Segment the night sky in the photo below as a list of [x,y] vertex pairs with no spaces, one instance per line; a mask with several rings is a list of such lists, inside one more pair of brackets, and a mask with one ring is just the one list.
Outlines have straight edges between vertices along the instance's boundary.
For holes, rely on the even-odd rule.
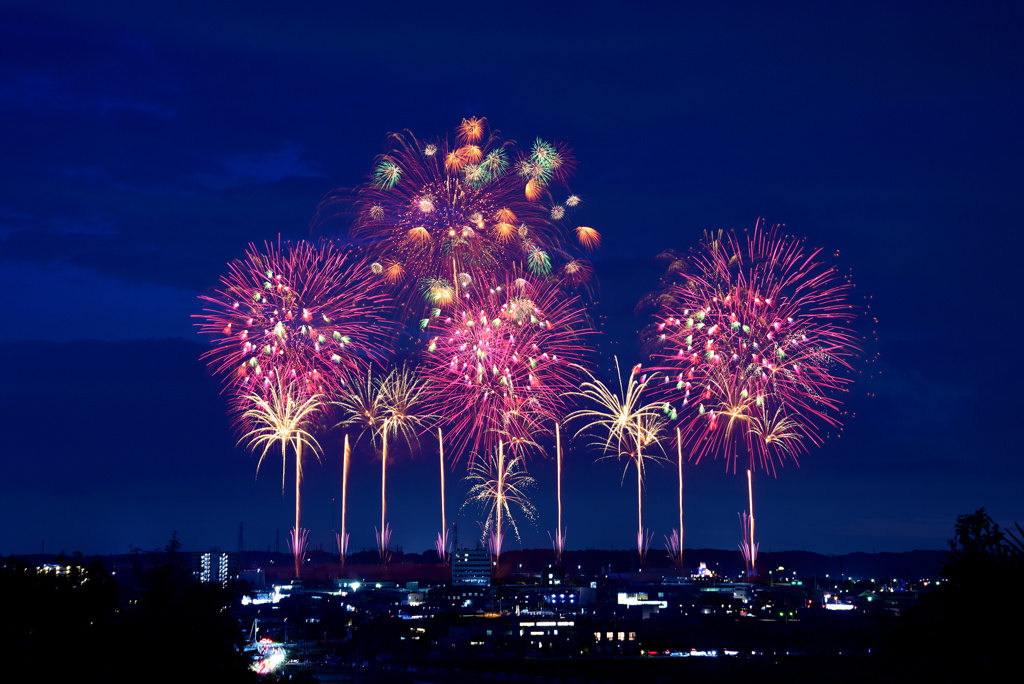
[[[293,500],[281,494],[279,473],[271,466],[256,479],[256,459],[235,443],[219,383],[198,360],[206,344],[192,325],[201,294],[251,242],[309,237],[309,220],[325,193],[363,181],[388,132],[409,128],[421,139],[450,134],[464,116],[484,116],[507,137],[528,144],[537,136],[570,144],[579,163],[570,189],[583,198],[579,222],[601,230],[604,245],[594,257],[603,330],[601,369],[616,352],[627,367],[638,361],[634,304],[658,282],[657,253],[696,245],[705,229],[750,229],[761,216],[833,254],[874,304],[859,330],[878,357],[849,393],[844,431],[771,477],[754,481],[760,550],[804,549],[828,553],[944,548],[957,515],[984,506],[1003,526],[1024,520],[1024,462],[1014,401],[1022,386],[1021,267],[1024,183],[1024,9],[1012,3],[732,3],[695,11],[682,3],[594,2],[571,12],[553,3],[464,3],[454,12],[426,3],[315,3],[79,3],[9,0],[0,12],[0,283],[6,299],[0,334],[0,453],[0,554],[71,551],[114,553],[162,546],[176,529],[186,549],[236,548],[240,521],[248,548],[285,548]],[[568,548],[631,548],[635,538],[635,489],[616,462],[599,462],[579,442],[567,457],[565,489]],[[420,452],[389,465],[389,512],[394,544],[418,553],[430,548],[439,525],[435,446],[427,439]],[[686,546],[734,548],[741,538],[737,513],[746,507],[745,480],[706,460],[686,470]],[[332,549],[332,496],[340,500],[339,446],[327,439],[324,464],[309,466],[303,516],[313,545]],[[349,519],[352,549],[372,548],[379,511],[379,460],[363,450],[352,468]],[[644,506],[656,553],[675,521],[675,475],[672,467],[651,473]],[[554,469],[549,462],[533,461],[539,523],[521,525],[525,547],[547,546],[554,523]],[[464,544],[479,534],[474,510],[455,518],[465,485],[452,476],[448,508]]]

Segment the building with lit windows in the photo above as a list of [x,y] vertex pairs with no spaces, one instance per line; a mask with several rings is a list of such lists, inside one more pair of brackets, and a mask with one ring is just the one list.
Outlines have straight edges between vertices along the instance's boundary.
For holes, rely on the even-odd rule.
[[228,581],[238,579],[239,575],[239,568],[238,553],[222,552],[218,548],[207,552],[192,553],[192,575],[199,582],[216,582],[226,586]]
[[460,550],[452,554],[452,585],[490,586],[491,574],[490,557],[486,550],[480,548],[472,550]]

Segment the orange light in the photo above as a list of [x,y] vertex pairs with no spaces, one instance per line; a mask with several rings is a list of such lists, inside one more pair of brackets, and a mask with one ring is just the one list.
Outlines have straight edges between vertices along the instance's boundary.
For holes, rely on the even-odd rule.
[[477,142],[482,138],[484,119],[480,119],[476,117],[471,117],[463,120],[457,128],[457,133],[459,140],[465,143],[473,143]]
[[496,214],[496,221],[499,223],[513,224],[517,221],[515,214],[507,208],[501,208]]
[[445,159],[445,169],[449,172],[456,172],[462,168],[465,164],[465,160],[461,158],[458,151],[453,151],[448,154]]
[[528,200],[534,201],[540,198],[543,188],[543,186],[535,179],[531,179],[526,183],[525,190],[525,195]]
[[422,226],[418,226],[409,230],[407,234],[409,238],[415,242],[430,242],[430,235],[428,230]]
[[389,283],[394,284],[400,280],[404,272],[402,265],[398,262],[388,262],[385,266],[383,273],[385,280]]
[[516,232],[516,228],[512,225],[508,223],[497,223],[494,228],[498,242],[506,242],[514,236]]
[[463,162],[464,163],[477,163],[482,159],[483,155],[481,148],[476,145],[464,145],[456,153]]
[[594,228],[583,226],[579,226],[576,230],[577,237],[582,247],[589,251],[600,247],[601,238],[600,234]]

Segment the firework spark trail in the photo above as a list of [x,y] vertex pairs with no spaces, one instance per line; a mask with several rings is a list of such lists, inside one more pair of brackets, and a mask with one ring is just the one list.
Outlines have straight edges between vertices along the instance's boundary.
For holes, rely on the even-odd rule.
[[386,477],[387,449],[389,438],[402,438],[410,448],[418,444],[417,429],[425,423],[431,420],[434,416],[420,412],[423,405],[423,394],[424,386],[408,368],[394,369],[385,378],[381,387],[384,415],[381,438],[383,443],[382,474],[382,524],[381,529],[382,559],[388,548],[387,543],[390,539],[390,528],[385,524],[386,501]]
[[642,502],[643,480],[646,460],[660,460],[660,456],[650,453],[651,448],[660,447],[660,436],[666,422],[663,402],[643,403],[643,394],[650,379],[646,375],[637,377],[641,370],[639,364],[633,367],[627,384],[623,384],[621,372],[616,357],[616,367],[619,383],[619,392],[615,393],[603,383],[590,376],[590,381],[582,383],[582,391],[573,393],[598,407],[578,410],[568,416],[567,421],[580,420],[589,421],[576,432],[577,437],[586,432],[594,433],[596,437],[595,445],[600,447],[603,453],[602,458],[627,458],[626,468],[632,462],[637,468],[638,514],[637,547],[642,563],[650,543],[651,533],[643,529]]
[[266,390],[286,368],[300,385],[302,395],[333,395],[342,385],[339,370],[354,369],[361,358],[379,359],[378,349],[385,320],[382,313],[390,300],[375,287],[375,281],[362,262],[354,261],[328,242],[300,242],[291,246],[266,244],[262,253],[251,243],[243,259],[229,264],[229,274],[210,292],[201,296],[205,311],[198,315],[200,332],[212,336],[214,347],[202,355],[214,372],[226,376],[233,391],[248,395]]
[[504,453],[503,444],[499,441],[497,474],[498,478],[497,485],[498,503],[495,507],[496,524],[494,530],[496,545],[494,555],[494,564],[497,568],[500,556],[502,537],[502,524],[503,498],[505,490],[505,484]]
[[[297,434],[294,438],[296,476],[295,477],[295,524],[293,530],[293,538],[297,541],[293,546],[294,565],[296,578],[300,578],[300,565],[305,549],[308,530],[301,527],[301,497],[302,467],[301,452],[302,442]],[[302,545],[297,543],[301,537]]]
[[536,520],[536,510],[525,492],[536,483],[522,468],[522,456],[505,456],[503,442],[498,442],[498,448],[487,457],[475,460],[471,465],[466,480],[472,484],[463,508],[472,504],[480,506],[485,511],[484,538],[490,545],[495,564],[500,556],[505,527],[510,527],[519,541],[520,536],[512,510],[517,510],[531,521]]
[[442,563],[448,564],[448,530],[446,522],[445,491],[445,473],[444,446],[442,430],[438,428],[440,479],[441,507],[441,516],[442,522],[441,531],[438,535],[435,545],[438,556]]
[[745,512],[739,514],[741,527],[741,540],[739,547],[744,558],[747,569],[748,578],[756,575],[756,559],[759,545],[753,542],[753,519]]
[[524,276],[463,298],[453,308],[450,314],[433,320],[428,330],[434,336],[429,340],[419,369],[430,382],[426,396],[434,411],[442,417],[454,461],[461,455],[492,452],[501,438],[514,453],[520,454],[535,435],[547,432],[549,423],[558,420],[572,391],[576,388],[587,353],[584,343],[592,331],[576,298],[568,298],[556,287]]
[[344,567],[345,562],[347,555],[349,543],[349,534],[345,533],[337,533],[335,536],[341,559],[341,566]]
[[681,560],[682,554],[682,538],[678,529],[673,528],[671,534],[665,536],[665,546],[668,557],[671,562],[682,570]]
[[683,516],[683,458],[681,437],[679,428],[677,426],[676,431],[677,452],[678,474],[678,497],[679,519],[679,526],[676,532],[678,539],[678,558],[673,560],[678,563],[680,570],[683,570],[683,545],[684,539]]
[[444,530],[438,534],[435,540],[435,550],[442,564],[448,565],[448,556],[450,544],[448,538],[447,529]]
[[749,468],[747,471],[748,497],[749,513],[748,523],[749,531],[749,546],[750,576],[753,577],[757,575],[756,566],[756,545],[754,539],[754,533],[755,525],[753,505],[752,482],[752,472]]
[[[378,540],[390,539],[390,531],[386,524],[386,480],[387,450],[388,441],[386,433],[383,438],[382,453],[381,484],[381,522],[380,531],[378,534]],[[386,565],[386,561],[383,560],[388,549],[388,544],[385,543],[380,546],[380,554],[382,559],[382,563]],[[385,538],[385,532],[388,532]]]
[[382,452],[381,481],[381,525],[376,533],[382,564],[390,557],[388,546],[392,532],[386,520],[387,501],[386,492],[387,463],[389,441],[394,438],[402,438],[411,449],[418,445],[417,429],[435,417],[422,411],[424,403],[423,393],[426,385],[418,380],[411,370],[404,368],[391,370],[383,379],[373,377],[372,371],[367,371],[366,380],[353,380],[348,382],[337,403],[347,417],[339,424],[345,427],[357,425],[370,434],[374,444],[380,439]]
[[378,547],[382,567],[386,568],[391,558],[390,543],[392,531],[389,524],[384,523],[381,530],[375,529],[375,535]]
[[557,483],[557,526],[552,541],[557,564],[561,565],[564,551],[567,531],[562,525],[562,451],[560,437],[560,425],[556,422],[555,428],[556,446]]
[[645,562],[653,536],[653,530],[641,528],[638,529],[636,541],[640,562],[640,567],[642,568]]
[[307,547],[308,537],[308,529],[296,527],[289,531],[289,546],[293,554],[296,578],[300,578],[300,572],[301,562]]
[[[376,446],[378,440],[384,432],[385,404],[382,379],[373,377],[372,369],[367,369],[365,381],[360,377],[347,381],[336,404],[342,410],[344,418],[336,427],[347,429],[351,427],[361,427],[360,436],[369,433],[372,445]],[[384,494],[384,480],[382,476],[382,524],[380,529],[375,528],[381,560],[385,562],[386,548],[380,545],[384,524],[386,501]],[[387,451],[385,437],[383,446],[382,467],[382,475],[385,471]]]
[[[322,403],[322,395],[314,395],[304,400],[294,398],[293,394],[299,390],[295,383],[286,384],[277,382],[270,385],[267,397],[256,394],[246,395],[239,400],[240,421],[249,427],[249,431],[243,435],[239,442],[246,441],[249,449],[253,451],[262,448],[257,467],[257,474],[265,456],[275,444],[281,443],[283,469],[287,461],[287,449],[289,441],[294,441],[296,479],[294,540],[303,539],[301,524],[302,445],[308,445],[319,459],[320,447],[307,428],[311,420],[319,413]],[[293,544],[296,578],[299,574],[302,547]],[[285,470],[282,475],[282,490],[284,486]]]
[[734,472],[742,455],[748,459],[749,539],[750,571],[755,572],[756,545],[753,537],[752,474],[758,466],[774,473],[788,455],[795,460],[808,442],[819,446],[821,426],[839,426],[839,398],[850,381],[845,375],[859,350],[851,324],[857,314],[847,300],[853,285],[823,263],[820,250],[806,252],[802,242],[781,234],[778,227],[765,229],[760,219],[753,232],[742,239],[733,233],[706,235],[701,247],[688,258],[685,284],[673,286],[663,301],[672,302],[672,310],[662,311],[658,327],[661,332],[658,349],[651,355],[665,376],[661,394],[680,405],[682,435],[679,440],[697,463],[705,456],[722,456]]
[[350,457],[350,446],[348,433],[344,438],[342,493],[341,530],[337,537],[341,565],[344,566],[347,554],[349,535],[346,530],[347,502],[348,477],[349,473]]

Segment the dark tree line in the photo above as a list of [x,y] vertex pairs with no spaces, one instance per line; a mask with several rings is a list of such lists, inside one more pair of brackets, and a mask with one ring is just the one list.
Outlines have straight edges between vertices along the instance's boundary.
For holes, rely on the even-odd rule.
[[41,572],[23,560],[11,559],[0,562],[0,586],[4,591],[0,634],[8,654],[0,668],[0,681],[57,681],[71,677],[102,681],[259,682],[242,651],[245,636],[229,610],[239,599],[238,589],[193,581],[188,561],[175,536],[150,570],[139,570],[134,587],[120,586],[98,560],[83,567],[75,560],[60,560],[67,573]]
[[1005,531],[982,508],[973,513],[961,515],[957,518],[947,557],[940,574],[945,580],[931,593],[922,597],[916,606],[905,614],[903,623],[886,649],[885,660],[894,679],[908,680],[934,676],[935,681],[951,681],[955,677],[975,678],[1009,671],[1021,646],[1017,598],[1024,580],[1024,530],[1016,523],[1016,533]]

